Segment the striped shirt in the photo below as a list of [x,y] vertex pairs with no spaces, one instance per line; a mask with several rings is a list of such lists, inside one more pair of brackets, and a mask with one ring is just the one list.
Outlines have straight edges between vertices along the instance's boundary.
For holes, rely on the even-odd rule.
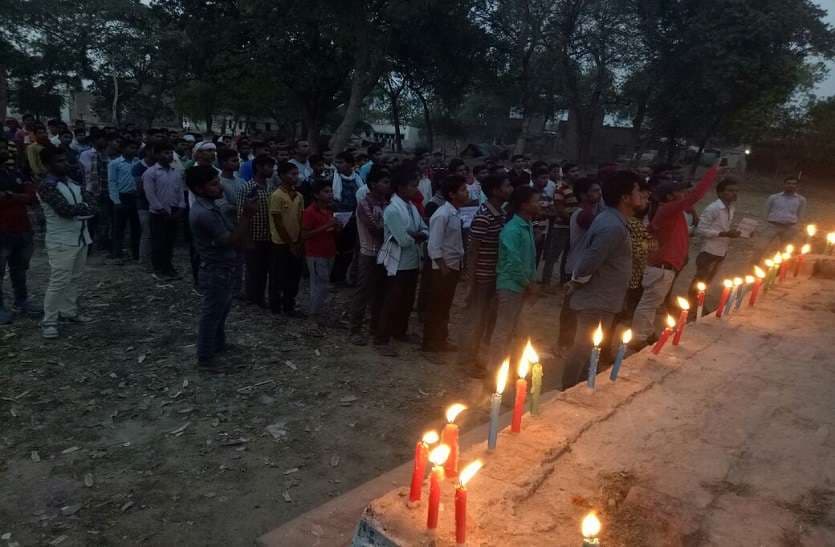
[[495,282],[498,259],[499,236],[505,223],[505,215],[501,210],[497,210],[490,202],[485,202],[478,209],[472,221],[470,229],[470,241],[479,241],[479,251],[476,259],[474,276],[476,281],[480,283]]
[[273,188],[268,180],[263,184],[257,184],[254,179],[239,189],[236,201],[237,215],[239,220],[242,215],[244,206],[251,192],[256,189],[257,206],[255,214],[251,217],[250,226],[250,234],[251,240],[256,242],[271,241],[271,234],[269,208],[269,201]]

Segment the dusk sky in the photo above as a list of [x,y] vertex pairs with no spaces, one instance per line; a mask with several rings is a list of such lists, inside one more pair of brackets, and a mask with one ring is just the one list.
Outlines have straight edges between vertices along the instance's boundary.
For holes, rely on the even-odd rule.
[[[818,94],[823,97],[835,95],[835,63],[829,62],[828,64],[830,71],[825,81],[820,84],[818,88]],[[826,19],[831,25],[835,25],[835,0],[817,0],[817,4],[829,12]]]

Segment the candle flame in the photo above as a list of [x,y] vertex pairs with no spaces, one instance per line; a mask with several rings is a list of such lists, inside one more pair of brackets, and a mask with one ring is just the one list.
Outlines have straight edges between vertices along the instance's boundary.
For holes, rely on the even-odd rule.
[[668,328],[673,329],[676,327],[676,321],[672,316],[668,314],[666,318],[666,323]]
[[430,451],[428,458],[432,464],[436,466],[440,466],[444,464],[449,456],[450,452],[450,446],[443,444],[441,444]]
[[502,364],[497,375],[496,384],[497,388],[495,393],[502,394],[506,386],[509,372],[510,362],[509,358],[506,358]]
[[792,244],[788,244],[785,249],[786,253],[791,254],[795,251],[795,246]]
[[810,224],[806,226],[806,231],[809,237],[813,237],[816,235],[817,231],[817,226],[814,224]]
[[811,251],[811,245],[807,243],[808,244],[804,244],[801,248],[801,254],[804,255],[809,254]]
[[743,279],[739,277],[735,277],[733,280],[733,286],[735,286],[735,287],[743,284]]
[[835,245],[835,232],[831,232],[827,234],[826,239],[827,243],[832,244],[830,245]]
[[783,261],[787,261],[791,259],[791,253],[786,252],[782,254],[782,259]]
[[761,268],[758,266],[754,266],[755,276],[761,279],[762,279],[766,277],[766,272]]
[[682,310],[689,310],[690,308],[690,304],[689,302],[686,298],[679,296],[676,298],[677,304]]
[[523,358],[527,360],[529,363],[534,364],[539,362],[539,357],[533,347],[529,338],[524,349],[523,354]]
[[723,282],[724,287],[729,289],[733,287],[733,281],[729,279],[724,279]]
[[774,257],[773,259],[774,263],[778,265],[782,263],[783,261],[783,256],[778,252]]
[[774,266],[774,261],[771,259],[766,259],[764,262],[765,266],[770,269]]
[[463,411],[468,407],[460,403],[456,403],[447,408],[446,413],[445,412],[448,423],[453,423],[459,414]]
[[599,322],[598,326],[593,335],[593,342],[595,347],[599,347],[603,340],[603,334],[602,323]]
[[422,437],[422,442],[427,445],[431,445],[437,443],[439,440],[439,435],[436,430],[431,430],[424,433]]
[[628,329],[622,333],[622,340],[623,344],[628,344],[632,341],[633,335],[632,329]]
[[459,474],[459,483],[462,487],[466,485],[473,477],[483,465],[483,462],[479,459],[472,462],[462,469]]
[[755,279],[755,277],[751,275],[746,275],[745,278],[745,282],[746,284],[750,284],[754,283]]
[[707,286],[705,283],[700,281],[700,282],[697,283],[697,289],[699,292],[703,292],[706,290]]
[[581,525],[581,531],[584,538],[591,539],[596,537],[600,533],[601,527],[601,523],[595,513],[591,512],[583,518]]
[[525,379],[529,371],[530,365],[531,364],[524,355],[520,358],[517,370],[517,374],[520,379]]

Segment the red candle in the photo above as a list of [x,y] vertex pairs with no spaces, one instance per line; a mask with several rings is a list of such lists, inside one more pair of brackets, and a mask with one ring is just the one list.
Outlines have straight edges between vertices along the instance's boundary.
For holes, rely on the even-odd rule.
[[722,317],[723,311],[731,292],[733,286],[733,282],[727,278],[723,283],[724,288],[721,294],[718,306],[716,310],[715,317],[718,319]]
[[688,318],[690,305],[687,299],[679,296],[677,299],[677,303],[681,309],[681,310],[672,344],[676,346],[680,343]]
[[781,283],[785,282],[791,259],[791,255],[787,253],[784,253],[782,259],[780,266],[779,273],[779,280]]
[[456,546],[462,546],[466,545],[467,526],[467,494],[466,485],[469,481],[482,466],[481,460],[476,460],[467,466],[462,470],[460,479],[455,490],[455,524]]
[[409,497],[409,503],[415,504],[420,502],[422,495],[422,486],[428,457],[429,445],[433,444],[438,442],[438,435],[436,431],[429,431],[423,435],[422,439],[416,444],[414,464]]
[[527,383],[525,379],[530,365],[524,355],[519,362],[517,373],[519,378],[516,383],[516,392],[511,427],[511,432],[518,433],[521,431],[521,423],[527,389]]
[[755,266],[754,269],[756,278],[751,293],[749,300],[749,306],[755,306],[763,281],[766,276],[766,272],[761,268],[759,266]]
[[652,353],[657,355],[661,350],[664,346],[676,327],[676,323],[675,319],[671,316],[667,314],[666,322],[667,326],[662,333],[660,337],[652,349]]
[[800,270],[802,264],[804,260],[804,256],[811,251],[811,245],[807,243],[802,246],[800,255],[797,256],[795,260],[795,265],[793,275],[794,278],[798,277]]
[[458,438],[459,436],[459,427],[454,422],[458,415],[467,408],[464,404],[457,403],[450,406],[445,412],[447,423],[444,427],[441,434],[441,442],[449,447],[450,451],[449,457],[446,459],[445,468],[446,476],[450,478],[454,478],[458,476],[458,463],[460,450]]
[[430,451],[429,460],[433,465],[430,477],[430,486],[427,521],[427,528],[433,532],[437,529],[438,523],[441,492],[441,483],[444,478],[444,464],[449,454],[449,447],[442,444]]

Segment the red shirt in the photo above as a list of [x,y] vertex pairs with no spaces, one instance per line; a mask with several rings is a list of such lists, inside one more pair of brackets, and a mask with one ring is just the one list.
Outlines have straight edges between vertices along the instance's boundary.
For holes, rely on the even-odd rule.
[[31,232],[32,230],[27,208],[34,203],[36,194],[35,185],[29,182],[24,182],[24,178],[18,171],[5,169],[0,166],[0,191],[8,191],[14,194],[14,198],[0,197],[0,234],[17,234]]
[[[336,231],[324,231],[318,233],[305,241],[305,246],[306,256],[315,257],[332,258],[336,256]],[[312,231],[328,223],[334,218],[333,213],[330,209],[319,209],[314,202],[303,211],[302,226],[304,231]]]
[[689,249],[689,238],[688,227],[684,212],[696,204],[707,192],[713,184],[717,176],[717,166],[708,170],[696,186],[683,198],[679,200],[662,204],[657,211],[651,223],[651,230],[658,242],[658,249],[648,257],[648,265],[657,267],[664,266],[671,267],[677,271],[681,271],[687,260]]

